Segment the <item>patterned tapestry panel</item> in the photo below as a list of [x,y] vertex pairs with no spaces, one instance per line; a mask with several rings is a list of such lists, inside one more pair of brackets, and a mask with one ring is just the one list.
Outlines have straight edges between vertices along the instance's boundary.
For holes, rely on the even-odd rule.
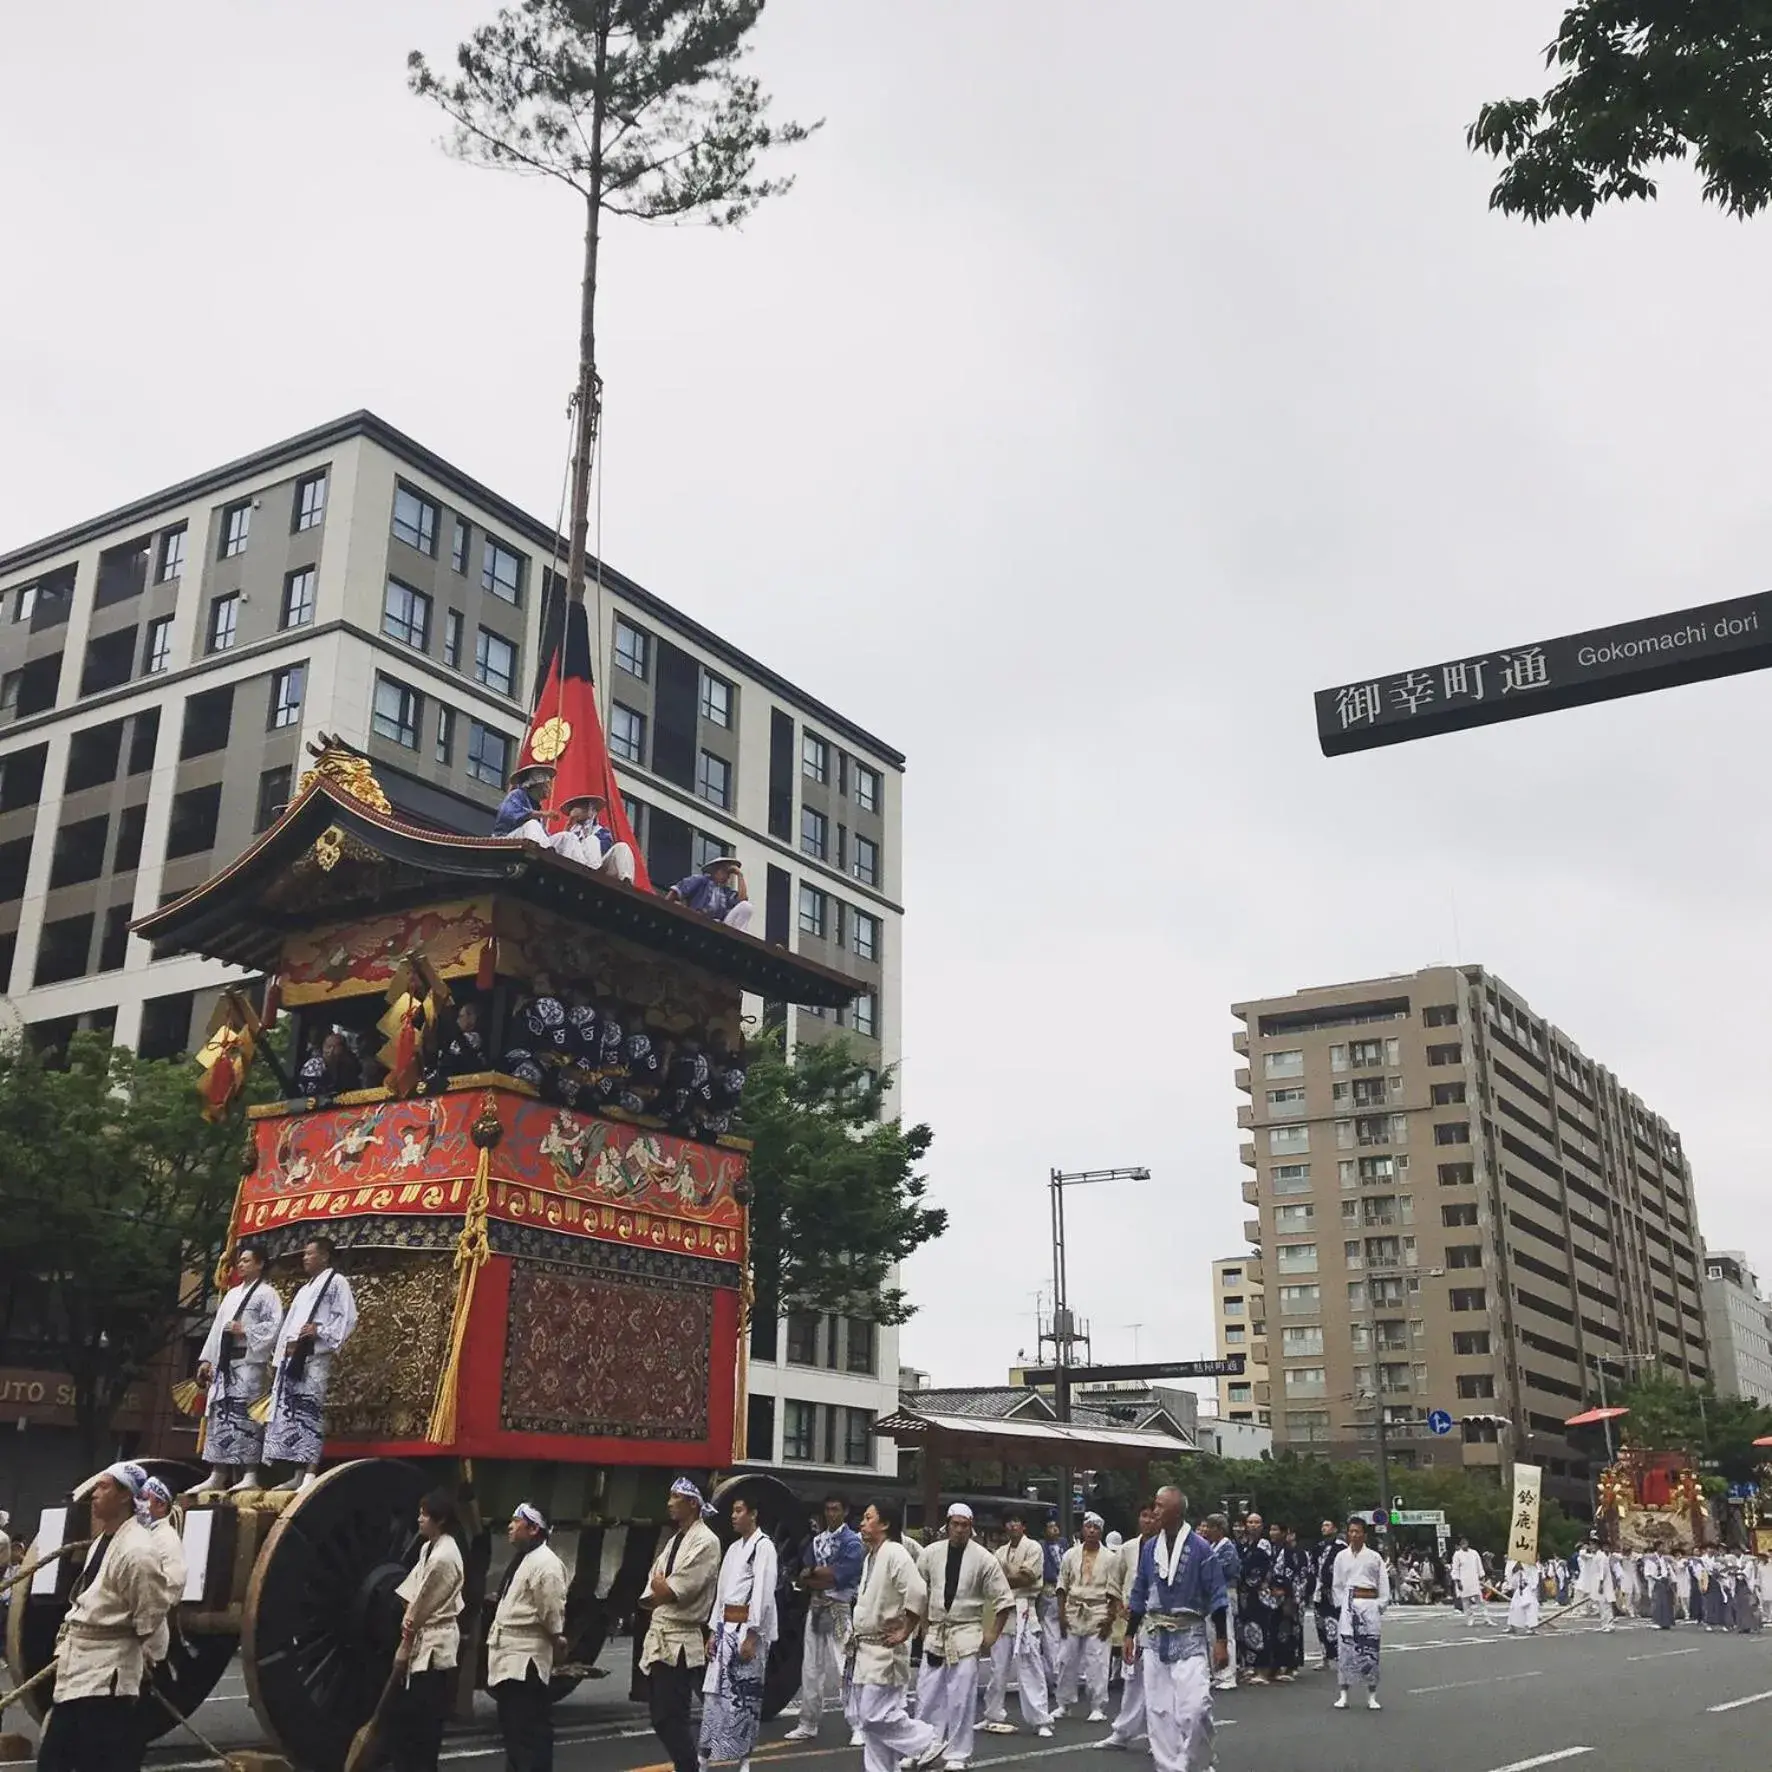
[[614,1278],[559,1264],[516,1260],[513,1264],[506,1362],[503,1383],[502,1422],[506,1430],[693,1442],[706,1439],[714,1295],[709,1289],[634,1277]]
[[426,1434],[438,1378],[447,1360],[456,1283],[451,1251],[422,1255],[361,1251],[351,1258],[348,1275],[359,1307],[358,1325],[337,1358],[326,1408],[326,1430],[328,1439],[390,1441],[422,1439]]

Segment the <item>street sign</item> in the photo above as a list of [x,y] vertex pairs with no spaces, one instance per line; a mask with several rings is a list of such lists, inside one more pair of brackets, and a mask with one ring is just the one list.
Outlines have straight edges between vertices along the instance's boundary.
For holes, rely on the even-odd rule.
[[1392,1517],[1393,1523],[1402,1526],[1444,1526],[1447,1522],[1444,1510],[1415,1510],[1403,1509],[1393,1513]]
[[1764,593],[1337,686],[1315,694],[1319,744],[1327,757],[1772,666],[1772,593]]
[[[1116,1365],[1071,1365],[1067,1367],[1071,1386],[1095,1383],[1170,1378],[1196,1378],[1243,1375],[1246,1369],[1246,1355],[1237,1354],[1221,1359],[1156,1362]],[[1022,1383],[1032,1387],[1052,1385],[1056,1379],[1056,1368],[1049,1365],[1022,1369]]]
[[1454,1424],[1450,1413],[1441,1409],[1435,1409],[1427,1417],[1427,1424],[1434,1435],[1442,1436],[1450,1432]]
[[1385,1527],[1390,1523],[1391,1517],[1387,1510],[1381,1509],[1374,1509],[1370,1516],[1371,1523],[1376,1527]]

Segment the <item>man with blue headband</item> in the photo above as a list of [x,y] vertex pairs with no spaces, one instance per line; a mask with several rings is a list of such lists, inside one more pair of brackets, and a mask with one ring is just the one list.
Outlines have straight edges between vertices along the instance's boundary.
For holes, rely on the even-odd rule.
[[498,1591],[495,1612],[487,1641],[487,1685],[497,1705],[509,1772],[551,1772],[553,1761],[553,1723],[549,1686],[557,1655],[565,1652],[566,1575],[562,1562],[549,1546],[549,1525],[540,1511],[526,1501],[516,1508],[506,1533],[513,1553]]
[[691,1721],[692,1696],[706,1665],[705,1630],[719,1576],[722,1555],[719,1541],[704,1521],[712,1513],[694,1482],[683,1476],[673,1483],[667,1504],[672,1530],[653,1561],[641,1603],[649,1618],[641,1650],[639,1667],[648,1679],[651,1722],[676,1772],[698,1772],[698,1735]]

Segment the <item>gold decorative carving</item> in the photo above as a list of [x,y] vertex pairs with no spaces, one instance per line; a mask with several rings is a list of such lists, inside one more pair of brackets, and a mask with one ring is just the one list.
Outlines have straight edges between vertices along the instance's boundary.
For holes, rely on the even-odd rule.
[[374,774],[370,761],[357,753],[336,736],[321,733],[316,742],[310,743],[307,750],[316,760],[314,767],[304,773],[299,784],[298,796],[317,778],[326,779],[344,790],[347,794],[380,812],[391,813],[392,807]]
[[327,1434],[330,1439],[388,1441],[424,1440],[432,1411],[438,1375],[448,1358],[456,1284],[452,1249],[414,1253],[363,1250],[353,1253],[350,1278],[359,1308],[359,1324],[338,1357],[327,1402]]
[[343,851],[344,833],[337,825],[328,827],[315,841],[313,848],[314,859],[322,871],[330,872],[340,859]]

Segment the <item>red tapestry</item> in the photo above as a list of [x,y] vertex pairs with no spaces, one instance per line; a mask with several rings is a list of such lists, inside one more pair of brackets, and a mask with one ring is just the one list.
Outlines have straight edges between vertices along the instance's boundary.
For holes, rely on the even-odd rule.
[[506,1431],[691,1442],[708,1436],[708,1385],[712,1353],[713,1291],[633,1278],[613,1279],[553,1264],[516,1261],[512,1267],[501,1424]]

